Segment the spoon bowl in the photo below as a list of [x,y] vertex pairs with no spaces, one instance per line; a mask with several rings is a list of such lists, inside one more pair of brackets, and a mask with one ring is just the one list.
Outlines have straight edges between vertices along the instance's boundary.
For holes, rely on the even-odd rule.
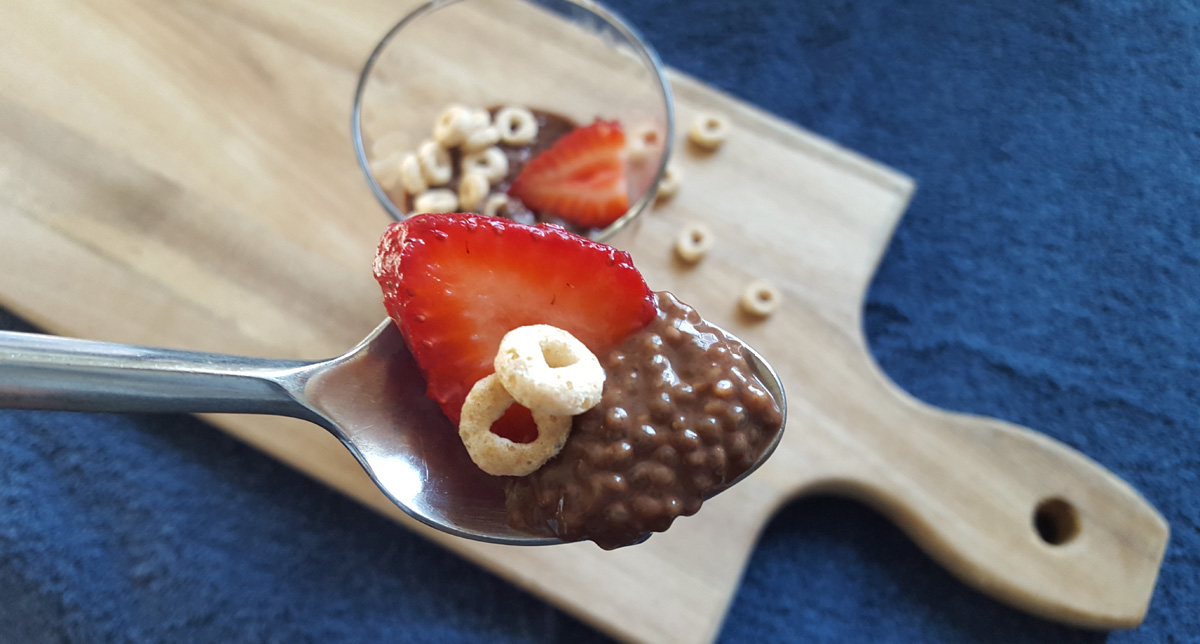
[[538,545],[559,543],[557,539],[533,536],[511,529],[507,524],[503,485],[497,485],[498,479],[483,472],[470,459],[455,428],[436,403],[425,396],[425,382],[397,327],[386,320],[353,350],[333,360],[308,367],[296,375],[302,380],[291,392],[299,401],[321,418],[317,422],[331,431],[353,454],[387,497],[412,517],[444,532],[476,540],[517,545]]
[[[471,461],[452,423],[425,394],[425,382],[397,327],[390,321],[385,321],[353,349],[339,357],[314,363],[274,360],[133,346],[26,333],[0,332],[0,407],[75,411],[116,412],[258,413],[298,417],[325,427],[345,445],[384,494],[411,517],[443,532],[474,540],[511,545],[551,545],[560,540],[520,532],[508,526],[503,480],[484,473]],[[778,403],[786,421],[786,400],[777,373],[753,349],[741,342],[745,355]],[[769,457],[783,435],[783,424],[754,465],[730,485],[739,482]]]

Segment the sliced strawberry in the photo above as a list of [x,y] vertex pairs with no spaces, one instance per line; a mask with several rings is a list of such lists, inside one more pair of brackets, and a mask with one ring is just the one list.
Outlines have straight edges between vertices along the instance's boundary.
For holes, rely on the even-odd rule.
[[577,128],[560,139],[525,165],[507,193],[519,199],[531,210],[556,215],[577,225],[588,227],[603,227],[613,222],[629,209],[626,174],[625,137],[619,122],[598,120],[589,126]]
[[[513,328],[533,324],[548,324],[567,330],[601,357],[634,331],[646,325],[657,315],[652,294],[626,253],[569,233],[557,225],[526,226],[506,219],[463,214],[419,215],[391,225],[381,239],[373,270],[383,290],[385,307],[400,329],[427,379],[429,397],[438,402],[446,415],[457,424],[465,396],[476,381],[493,372],[493,363],[501,338]],[[515,406],[492,430],[520,443],[537,436],[527,410]]]

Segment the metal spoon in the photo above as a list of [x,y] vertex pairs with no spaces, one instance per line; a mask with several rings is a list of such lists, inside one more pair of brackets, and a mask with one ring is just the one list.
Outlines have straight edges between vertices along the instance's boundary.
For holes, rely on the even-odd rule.
[[[270,414],[296,417],[314,422],[332,432],[353,454],[385,495],[410,516],[436,529],[470,539],[512,545],[543,545],[559,543],[557,539],[525,534],[507,526],[503,486],[473,464],[450,422],[425,394],[425,383],[396,326],[387,320],[351,351],[332,360],[308,363],[151,348],[24,333],[0,332],[0,407],[93,412],[214,412]],[[776,372],[744,342],[745,354],[787,417],[783,389]],[[773,452],[783,433],[782,426],[759,460],[746,474],[758,467]]]

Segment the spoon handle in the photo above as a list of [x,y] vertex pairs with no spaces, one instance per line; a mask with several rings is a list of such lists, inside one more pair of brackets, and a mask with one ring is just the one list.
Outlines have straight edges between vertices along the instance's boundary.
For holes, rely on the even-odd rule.
[[26,333],[0,332],[0,407],[28,409],[103,412],[218,412],[275,414],[308,418],[312,414],[288,393],[295,378],[302,378],[304,363],[152,348]]

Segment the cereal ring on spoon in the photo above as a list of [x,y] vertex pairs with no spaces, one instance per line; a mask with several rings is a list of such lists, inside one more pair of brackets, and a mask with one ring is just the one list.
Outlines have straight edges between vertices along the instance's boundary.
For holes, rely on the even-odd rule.
[[510,330],[501,341],[494,363],[495,371],[505,388],[516,401],[534,411],[556,415],[577,415],[593,407],[600,401],[606,375],[604,369],[596,357],[586,346],[567,331],[550,325],[529,325]]
[[571,416],[555,416],[533,409],[533,417],[537,425],[538,437],[530,443],[516,443],[493,433],[490,428],[515,401],[505,389],[496,373],[478,380],[467,395],[461,411],[459,433],[471,459],[486,473],[497,476],[524,476],[535,471],[562,449],[570,432],[572,421]]

